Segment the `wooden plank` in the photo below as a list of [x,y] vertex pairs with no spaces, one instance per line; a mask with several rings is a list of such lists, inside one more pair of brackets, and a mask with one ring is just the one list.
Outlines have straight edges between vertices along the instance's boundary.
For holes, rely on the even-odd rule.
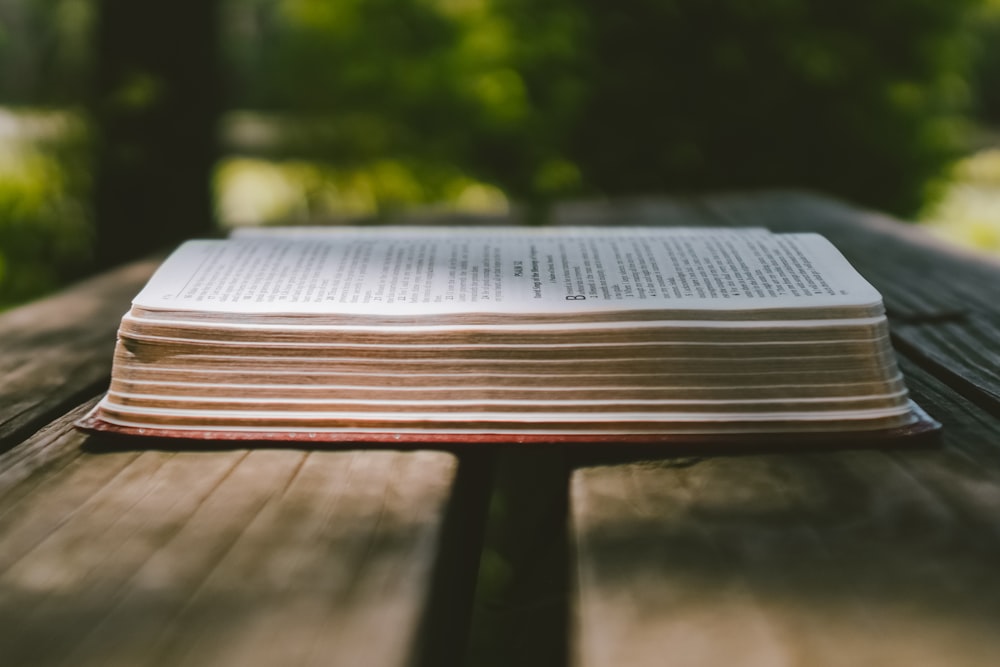
[[564,202],[553,208],[550,223],[557,225],[580,226],[597,226],[601,225],[618,226],[703,226],[713,224],[724,226],[728,223],[718,221],[716,216],[707,210],[699,200],[680,197],[663,198],[659,197],[638,197],[609,200],[587,200]]
[[[927,368],[957,391],[993,414],[1000,415],[1000,313],[972,313],[954,320],[895,324],[892,329],[896,347]],[[1000,286],[1000,274],[994,284]]]
[[0,458],[0,654],[7,665],[203,665],[457,664],[464,635],[461,623],[448,628],[439,618],[456,619],[469,612],[448,607],[470,597],[479,543],[470,518],[482,509],[483,494],[464,493],[473,487],[486,488],[481,479],[472,480],[453,454],[435,451],[242,449],[191,451],[173,448],[117,449],[104,439],[82,435],[71,428],[72,412]]
[[46,299],[3,313],[0,317],[0,340],[2,347],[0,358],[0,450],[6,449],[55,417],[107,386],[117,327],[131,300],[154,270],[158,260],[145,260],[121,268],[86,281]]
[[991,593],[1000,585],[1000,521],[995,510],[1000,502],[1000,421],[961,398],[926,372],[907,366],[913,392],[945,423],[945,442],[941,448],[905,451],[868,450],[629,461],[579,468],[571,481],[571,517],[577,555],[574,665],[830,665],[887,664],[964,666],[995,664],[1000,660],[1000,600]]
[[1000,526],[995,509],[1000,501],[1000,422],[998,416],[1000,305],[990,287],[1000,283],[1000,269],[994,262],[943,246],[919,230],[826,199],[795,193],[762,193],[688,200],[691,224],[765,226],[777,231],[819,231],[832,240],[885,295],[897,347],[918,363],[903,362],[914,397],[946,426],[940,448],[896,451],[865,450],[646,460],[612,459],[593,466],[582,463],[571,478],[571,522],[576,554],[573,659],[575,665],[695,665],[852,664],[963,665],[995,664],[1000,658],[1000,641],[992,630],[1000,620],[1000,605],[989,592],[999,584]]

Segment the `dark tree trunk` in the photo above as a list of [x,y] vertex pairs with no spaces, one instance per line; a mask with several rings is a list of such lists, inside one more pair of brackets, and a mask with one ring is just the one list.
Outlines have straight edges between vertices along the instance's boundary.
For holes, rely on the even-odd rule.
[[97,260],[101,266],[115,264],[188,237],[210,233],[213,222],[210,176],[217,153],[215,130],[222,101],[218,57],[218,0],[100,0],[95,91],[92,107],[97,126],[97,167],[94,198],[97,235]]

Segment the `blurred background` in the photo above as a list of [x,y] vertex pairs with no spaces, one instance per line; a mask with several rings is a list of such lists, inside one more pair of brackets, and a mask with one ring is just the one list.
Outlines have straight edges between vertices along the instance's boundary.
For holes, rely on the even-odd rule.
[[78,276],[182,239],[231,226],[314,220],[388,219],[416,206],[479,215],[519,208],[543,222],[548,204],[557,199],[766,187],[804,187],[920,222],[953,240],[1000,254],[1000,0],[879,0],[871,3],[824,0],[548,0],[0,0],[0,308],[23,302]]

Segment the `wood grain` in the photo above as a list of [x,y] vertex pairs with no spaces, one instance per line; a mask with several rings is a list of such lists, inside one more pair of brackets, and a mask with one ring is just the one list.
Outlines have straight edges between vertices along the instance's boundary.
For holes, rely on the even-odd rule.
[[1000,654],[1000,600],[991,594],[1000,584],[1000,523],[995,512],[1000,500],[997,419],[958,397],[928,374],[908,366],[910,382],[921,402],[933,401],[936,416],[946,423],[942,448],[907,451],[866,450],[639,461],[578,469],[571,481],[571,511],[577,556],[576,665],[941,665],[964,666],[995,664]]
[[[998,405],[1000,382],[1000,303],[993,288],[1000,283],[1000,267],[992,261],[944,247],[918,230],[826,199],[795,193],[744,194],[688,200],[682,211],[692,225],[764,225],[776,231],[818,231],[829,237],[885,296],[896,342],[913,396],[946,427],[941,447],[903,450],[854,450],[606,461],[600,465],[579,464],[571,479],[571,527],[575,554],[573,664],[590,667],[601,665],[983,665],[1000,663],[1000,601],[991,593],[1000,586],[1000,423]],[[649,205],[642,216],[676,224],[678,207]]]
[[[446,535],[449,514],[460,500],[453,496],[459,469],[455,456],[441,451],[306,451],[262,448],[203,451],[146,448],[139,450],[116,449],[70,429],[72,413],[0,458],[0,654],[3,665],[356,665],[427,664],[429,612],[452,613],[433,600],[442,581],[451,586],[473,574],[451,564],[449,572],[438,571],[442,549],[479,549],[474,535]],[[437,633],[449,632],[452,652],[461,650],[462,633],[437,624]]]
[[[1000,513],[1000,267],[963,251],[947,249],[918,230],[838,202],[796,192],[561,204],[551,212],[557,224],[698,225],[766,226],[776,231],[818,231],[829,237],[885,296],[895,339],[913,396],[946,427],[941,446],[928,449],[815,451],[696,457],[605,456],[599,465],[566,451],[574,470],[569,483],[575,597],[571,606],[574,665],[983,665],[1000,663],[1000,598]],[[126,450],[68,427],[107,381],[117,322],[156,262],[127,266],[49,299],[0,315],[0,452],[0,516],[0,665],[266,665],[275,664],[454,665],[459,663],[487,490],[482,457],[426,451],[242,448],[187,450],[166,443]],[[555,475],[539,497],[565,498],[565,476]],[[532,465],[534,452],[518,452],[519,480]],[[563,632],[563,624],[524,614],[529,623]],[[521,219],[517,216],[459,221],[487,224]],[[532,543],[511,546],[515,553],[531,553]]]
[[132,299],[154,270],[158,260],[153,259],[137,262],[88,280],[46,299],[3,313],[0,317],[0,379],[0,451],[6,449],[49,421],[107,386],[117,328]]

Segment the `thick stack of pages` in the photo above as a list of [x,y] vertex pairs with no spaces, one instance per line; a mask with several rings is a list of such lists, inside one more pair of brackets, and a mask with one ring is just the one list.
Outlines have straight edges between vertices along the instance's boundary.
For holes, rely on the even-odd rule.
[[227,240],[186,242],[167,260],[136,299],[121,324],[110,391],[82,426],[126,433],[197,438],[387,441],[653,441],[688,437],[778,434],[914,434],[935,426],[909,400],[891,348],[881,297],[824,238],[813,234],[772,234],[765,230],[662,228],[342,228],[315,232],[253,233]]

